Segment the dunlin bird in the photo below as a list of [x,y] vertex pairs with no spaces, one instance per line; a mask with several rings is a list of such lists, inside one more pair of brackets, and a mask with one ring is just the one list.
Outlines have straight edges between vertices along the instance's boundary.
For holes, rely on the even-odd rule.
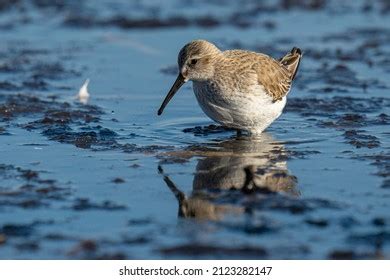
[[280,116],[286,103],[286,97],[290,90],[292,82],[296,75],[302,54],[300,49],[295,47],[289,53],[278,61],[264,54],[243,50],[232,50],[222,51],[213,44],[204,40],[195,40],[185,45],[180,51],[178,57],[179,74],[177,78],[158,111],[158,115],[161,115],[165,107],[182,85],[188,81],[192,81],[195,95],[201,108],[208,117],[226,127],[247,131],[253,134],[258,134],[265,130],[270,124]]

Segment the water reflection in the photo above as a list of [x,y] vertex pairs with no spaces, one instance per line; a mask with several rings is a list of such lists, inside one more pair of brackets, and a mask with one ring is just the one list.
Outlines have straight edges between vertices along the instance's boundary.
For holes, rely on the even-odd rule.
[[[179,204],[179,216],[187,218],[193,218],[211,220],[219,220],[228,214],[238,215],[245,212],[245,208],[242,203],[237,202],[237,196],[245,200],[259,194],[264,195],[277,192],[282,192],[292,196],[299,196],[296,177],[290,174],[287,165],[288,156],[283,144],[277,142],[268,134],[264,134],[256,140],[242,137],[216,143],[212,145],[190,147],[182,151],[171,152],[168,156],[176,159],[182,157],[200,157],[198,162],[193,180],[193,190],[190,196],[183,193],[170,177],[165,174],[163,168],[159,165],[159,171],[163,176],[165,182],[177,199]],[[235,199],[230,198],[234,195]]]

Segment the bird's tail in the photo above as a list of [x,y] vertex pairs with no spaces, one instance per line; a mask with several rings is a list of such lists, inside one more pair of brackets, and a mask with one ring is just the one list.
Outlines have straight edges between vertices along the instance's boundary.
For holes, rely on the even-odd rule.
[[290,51],[290,52],[280,59],[279,58],[279,62],[291,73],[292,80],[294,79],[299,67],[300,61],[302,56],[302,52],[299,48],[295,47]]

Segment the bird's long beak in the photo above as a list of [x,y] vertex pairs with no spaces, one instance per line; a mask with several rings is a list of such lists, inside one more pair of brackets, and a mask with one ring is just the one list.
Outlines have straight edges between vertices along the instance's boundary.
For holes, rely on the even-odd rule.
[[181,73],[179,73],[179,74],[171,89],[170,89],[163,102],[158,111],[158,115],[161,115],[164,109],[169,102],[180,88],[186,81]]

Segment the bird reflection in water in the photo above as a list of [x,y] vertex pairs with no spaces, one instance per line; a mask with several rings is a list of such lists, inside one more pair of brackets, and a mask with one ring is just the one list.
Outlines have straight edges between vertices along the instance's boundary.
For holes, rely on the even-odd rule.
[[254,139],[242,137],[219,142],[214,145],[190,147],[182,151],[170,152],[165,156],[177,158],[183,158],[200,157],[193,180],[193,190],[190,196],[182,192],[164,171],[161,165],[158,172],[163,175],[164,181],[175,196],[179,204],[179,217],[194,218],[204,220],[220,220],[227,215],[240,215],[246,212],[244,202],[259,195],[263,197],[270,194],[279,193],[284,193],[291,196],[299,196],[296,177],[290,174],[286,162],[288,156],[283,144],[276,142],[269,134],[263,133],[260,138]]

